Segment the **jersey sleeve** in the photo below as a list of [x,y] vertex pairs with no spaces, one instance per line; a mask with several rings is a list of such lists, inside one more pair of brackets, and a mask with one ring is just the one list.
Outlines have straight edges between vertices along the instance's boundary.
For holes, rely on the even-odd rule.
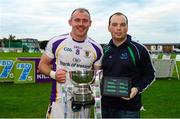
[[141,62],[140,65],[139,70],[141,75],[141,79],[140,83],[141,81],[139,88],[140,92],[142,92],[150,86],[155,80],[155,71],[151,61],[150,56],[147,49],[146,48],[142,48],[141,53],[141,57],[142,57],[140,61]]
[[49,57],[53,59],[54,57],[53,51],[52,50],[53,44],[53,40],[50,40],[47,44],[45,51],[45,54]]

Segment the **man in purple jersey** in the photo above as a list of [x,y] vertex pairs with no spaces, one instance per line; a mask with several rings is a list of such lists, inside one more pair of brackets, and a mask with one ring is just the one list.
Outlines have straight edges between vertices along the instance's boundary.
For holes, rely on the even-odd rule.
[[[83,8],[78,8],[73,11],[69,20],[69,24],[72,28],[70,33],[54,37],[49,41],[46,47],[45,53],[42,56],[38,67],[40,71],[44,74],[49,76],[53,79],[52,86],[51,100],[47,114],[46,118],[72,118],[75,113],[79,113],[83,110],[79,110],[75,112],[74,112],[71,107],[72,97],[68,90],[67,98],[67,102],[63,102],[63,87],[66,86],[72,85],[69,78],[68,71],[87,70],[96,70],[101,68],[101,62],[103,54],[101,46],[98,44],[93,40],[87,36],[87,34],[88,30],[91,25],[91,21],[90,14],[88,10]],[[90,118],[89,114],[90,110],[90,108],[86,108],[87,115],[85,115],[85,118]],[[53,68],[49,68],[51,64],[53,64]],[[81,114],[79,117],[82,118]]]

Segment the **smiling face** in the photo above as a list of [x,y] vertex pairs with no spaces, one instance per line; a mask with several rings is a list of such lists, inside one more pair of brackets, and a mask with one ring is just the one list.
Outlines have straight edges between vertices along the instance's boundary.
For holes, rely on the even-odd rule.
[[88,30],[91,25],[91,23],[90,16],[88,12],[84,11],[81,10],[81,11],[78,10],[74,12],[71,17],[69,21],[69,23],[72,28],[71,35],[73,39],[80,41],[82,41],[86,39]]
[[127,35],[128,30],[128,26],[127,21],[125,16],[121,15],[113,15],[110,20],[109,24],[108,29],[111,34],[113,40],[117,42],[121,42],[124,41]]

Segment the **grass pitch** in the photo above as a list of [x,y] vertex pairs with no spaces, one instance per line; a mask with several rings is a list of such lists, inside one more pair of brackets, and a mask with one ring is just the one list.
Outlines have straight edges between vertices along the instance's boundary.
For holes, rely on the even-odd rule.
[[[0,118],[45,118],[46,113],[49,102],[49,100],[51,89],[51,83],[33,84],[24,84],[4,83],[0,83]],[[143,104],[146,111],[141,111],[141,117],[144,118],[180,118],[180,81],[175,78],[176,73],[174,71],[173,76],[174,77],[169,80],[167,78],[163,79],[159,79],[154,82],[144,93],[143,91],[142,100]],[[17,53],[19,57],[40,57],[41,55],[40,53],[34,54],[33,55],[29,53]],[[1,58],[2,57],[9,57],[18,56],[13,53],[7,54],[9,53],[0,53]],[[178,68],[180,72],[180,62],[178,62]]]
[[[4,83],[0,83],[0,118],[45,118],[46,113],[49,102],[49,98],[51,89],[51,84],[49,83],[37,84],[22,84]],[[180,88],[180,80],[175,79],[177,78],[172,78],[171,80],[165,79],[160,79],[154,82],[151,87],[146,90],[143,94],[142,102],[146,111],[141,111],[141,117],[144,118],[180,118],[180,94],[179,96]]]
[[51,89],[51,85],[50,83],[38,84],[22,84],[4,83],[0,83],[0,118],[45,118],[46,113],[49,102],[49,98]]
[[141,111],[141,116],[144,118],[180,118],[180,94],[179,96],[180,88],[180,80],[178,80],[175,78],[171,78],[171,80],[165,79],[159,79],[148,89],[143,93],[142,101],[145,109],[147,110],[145,111]]

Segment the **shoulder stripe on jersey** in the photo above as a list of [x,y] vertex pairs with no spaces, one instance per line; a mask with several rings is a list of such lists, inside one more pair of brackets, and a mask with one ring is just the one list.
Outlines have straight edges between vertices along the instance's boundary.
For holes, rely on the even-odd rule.
[[56,50],[60,43],[66,39],[66,38],[58,40],[57,41],[53,43],[52,50],[53,54],[55,55]]
[[[143,90],[139,92],[142,93],[143,92],[156,81],[155,77],[154,78],[149,85],[148,85],[142,89]],[[130,43],[136,48],[138,55],[139,60],[140,58],[140,54],[139,50],[136,45],[131,42]],[[140,45],[146,49],[147,49],[147,48],[140,44]],[[155,70],[154,66],[152,65],[153,67],[154,71]],[[151,59],[151,64],[152,64],[152,60]],[[155,75],[155,71],[154,74]]]
[[136,45],[131,42],[129,43],[132,44],[135,48],[137,52],[139,60],[141,58],[140,55],[139,49],[138,49]]
[[94,62],[95,62],[101,58],[102,54],[100,48],[94,44],[90,42],[94,48],[97,54],[97,58],[96,59]]

